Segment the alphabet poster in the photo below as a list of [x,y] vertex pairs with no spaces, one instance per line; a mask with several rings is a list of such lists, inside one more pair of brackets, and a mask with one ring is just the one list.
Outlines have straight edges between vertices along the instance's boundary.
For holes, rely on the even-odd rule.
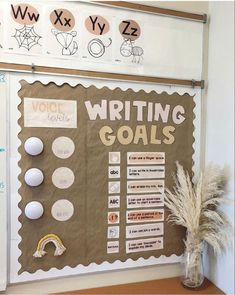
[[172,188],[173,182],[172,175],[176,168],[174,162],[179,161],[192,175],[193,155],[194,105],[193,96],[187,93],[183,94],[152,91],[148,93],[143,90],[98,88],[94,86],[85,87],[81,83],[73,87],[66,83],[58,86],[54,82],[43,84],[39,81],[31,83],[21,79],[21,88],[18,93],[21,101],[18,108],[21,114],[19,121],[20,129],[18,136],[21,143],[19,148],[20,158],[18,164],[21,170],[19,177],[21,185],[19,191],[21,198],[19,205],[21,212],[19,219],[21,226],[19,233],[21,239],[19,246],[21,253],[19,260],[21,267],[19,274],[25,272],[33,273],[40,269],[46,271],[52,268],[62,269],[66,266],[88,265],[92,263],[113,262],[118,260],[122,262],[132,259],[166,256],[181,255],[184,249],[183,239],[185,234],[183,228],[166,223],[168,212],[164,205],[164,187]]
[[93,12],[87,12],[83,13],[82,24],[84,28],[82,37],[84,46],[82,52],[82,57],[84,60],[97,61],[95,62],[106,61],[112,61],[113,55],[113,44],[114,40],[113,31],[113,17],[106,15],[101,15],[94,13],[95,9]]
[[45,43],[44,50],[46,54],[54,56],[58,56],[67,58],[79,55],[79,45],[81,42],[81,30],[78,23],[79,17],[78,10],[71,9],[67,9],[60,6],[48,6],[45,10],[44,18],[46,22],[44,29]]
[[17,4],[11,3],[8,7],[6,18],[7,22],[7,26],[4,26],[6,39],[7,49],[13,52],[23,53],[30,54],[42,54],[42,43],[43,39],[42,32],[42,24],[41,20],[42,16],[42,11],[41,9],[42,5],[35,4],[31,5],[27,3],[21,3]]
[[144,35],[145,33],[143,29],[144,27],[139,21],[122,16],[124,17],[116,19],[116,27],[118,27],[118,31],[115,37],[115,60],[117,63],[121,63],[134,65],[139,64],[139,65],[143,64],[144,60]]
[[[83,4],[82,6],[60,2],[50,3],[43,5],[43,6],[36,2],[30,3],[13,3],[9,2],[5,7],[6,9],[1,11],[0,16],[0,40],[5,40],[1,46],[8,52],[27,55],[36,55],[54,58],[79,60],[83,62],[109,63],[115,65],[121,64],[137,66],[144,64],[144,52],[145,32],[143,23],[128,15],[128,13],[124,13],[121,18],[108,13],[107,9],[104,14],[101,10],[92,8],[86,9]],[[1,20],[3,17],[3,11],[5,11],[5,21]],[[4,32],[5,38],[1,37]]]

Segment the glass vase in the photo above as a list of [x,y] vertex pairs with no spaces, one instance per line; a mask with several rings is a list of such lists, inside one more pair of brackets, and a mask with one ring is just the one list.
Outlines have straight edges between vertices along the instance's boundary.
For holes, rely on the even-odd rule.
[[184,287],[192,289],[196,289],[200,288],[204,280],[203,265],[203,260],[201,248],[201,244],[199,247],[190,247],[190,249],[186,249],[184,255],[183,254],[182,271],[181,282]]

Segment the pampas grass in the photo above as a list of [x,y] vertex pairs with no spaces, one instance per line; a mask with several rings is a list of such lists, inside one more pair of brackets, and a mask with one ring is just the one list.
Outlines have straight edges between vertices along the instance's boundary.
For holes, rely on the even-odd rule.
[[190,258],[191,260],[188,271],[188,278],[195,286],[202,279],[198,276],[200,259],[199,256],[201,254],[204,242],[208,243],[217,254],[221,253],[231,243],[231,231],[232,227],[230,221],[222,211],[220,207],[226,200],[224,197],[226,187],[228,179],[227,171],[215,165],[209,165],[193,184],[191,180],[188,172],[184,171],[183,167],[178,163],[176,163],[177,169],[176,175],[174,177],[175,185],[172,192],[168,189],[165,190],[165,204],[170,211],[170,215],[168,217],[168,221],[186,228],[187,230],[187,236],[185,241],[186,251],[188,253],[192,253]]

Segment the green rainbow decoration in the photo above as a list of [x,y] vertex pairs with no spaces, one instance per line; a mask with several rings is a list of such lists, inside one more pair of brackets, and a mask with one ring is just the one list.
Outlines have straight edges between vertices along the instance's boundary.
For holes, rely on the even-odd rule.
[[56,249],[54,253],[54,256],[59,256],[63,254],[66,250],[61,240],[57,235],[53,234],[47,234],[43,238],[42,237],[38,243],[36,252],[33,255],[34,257],[39,258],[43,257],[47,252],[44,250],[46,245],[49,243],[53,243],[55,245]]

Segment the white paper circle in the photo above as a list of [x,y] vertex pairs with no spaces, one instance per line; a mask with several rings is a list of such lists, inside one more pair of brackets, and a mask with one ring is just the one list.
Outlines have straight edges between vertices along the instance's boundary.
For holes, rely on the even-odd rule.
[[27,170],[24,177],[26,183],[30,186],[38,186],[42,183],[44,178],[43,174],[41,170],[37,168],[31,168]]
[[27,154],[35,156],[41,154],[43,150],[43,143],[41,139],[37,137],[30,137],[25,141],[24,148]]
[[30,202],[26,205],[25,210],[25,214],[27,218],[32,219],[38,219],[42,216],[44,211],[43,207],[41,203],[36,201],[31,201],[33,202]]
[[59,158],[64,159],[68,158],[74,153],[75,147],[74,143],[70,138],[62,136],[55,139],[52,144],[52,150],[55,155]]
[[59,168],[58,168],[53,172],[52,179],[53,184],[58,188],[63,189],[65,189],[69,187],[73,184],[74,180],[75,179],[74,174],[72,170],[66,167],[61,167]]
[[59,221],[65,221],[69,220],[72,216],[74,212],[74,208],[73,204],[69,201],[65,199],[61,199],[63,200],[59,200],[54,203],[51,210],[51,215],[52,213],[53,218]]

